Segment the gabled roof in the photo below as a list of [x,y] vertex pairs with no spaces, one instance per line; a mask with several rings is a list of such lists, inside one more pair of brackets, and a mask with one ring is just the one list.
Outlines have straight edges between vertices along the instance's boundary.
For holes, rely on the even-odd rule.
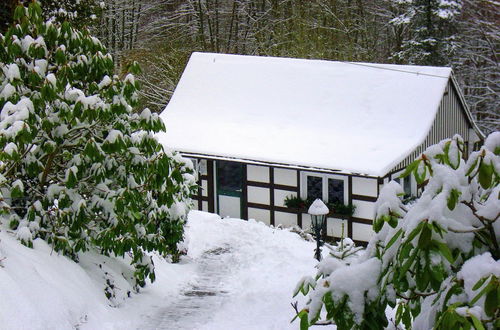
[[451,68],[359,63],[203,53],[193,53],[170,102],[161,115],[168,131],[159,135],[160,141],[167,147],[184,152],[343,171],[382,177],[424,141],[434,120],[451,73]]

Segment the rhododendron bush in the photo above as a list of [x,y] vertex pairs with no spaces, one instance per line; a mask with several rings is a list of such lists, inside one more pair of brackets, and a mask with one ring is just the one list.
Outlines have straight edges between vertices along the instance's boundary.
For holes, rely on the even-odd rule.
[[[22,243],[31,247],[35,238],[45,239],[54,249],[77,260],[79,252],[95,249],[106,255],[123,256],[128,254],[135,269],[134,276],[136,287],[144,285],[146,279],[154,280],[154,267],[147,252],[154,251],[164,255],[177,253],[177,243],[182,239],[184,223],[195,181],[192,165],[177,154],[165,152],[153,135],[165,128],[160,118],[146,109],[137,114],[132,110],[137,103],[137,85],[131,72],[122,79],[115,75],[113,60],[101,43],[86,30],[78,31],[67,22],[59,24],[43,21],[41,8],[36,1],[27,7],[19,6],[14,13],[15,22],[4,35],[0,35],[0,166],[1,204],[4,226],[10,226]],[[134,63],[129,68],[132,73],[140,69]]]
[[334,256],[325,259],[319,264],[316,278],[305,277],[297,286],[296,294],[301,292],[310,298],[307,304],[297,315],[301,320],[301,328],[306,328],[323,318],[336,324],[339,329],[382,329],[390,324],[385,312],[389,306],[395,309],[395,316],[391,323],[396,326],[419,329],[487,329],[500,328],[500,225],[500,132],[495,132],[488,137],[479,151],[472,152],[468,159],[464,160],[465,144],[461,137],[456,136],[430,147],[406,169],[402,176],[413,175],[423,192],[412,206],[402,204],[403,189],[394,180],[385,185],[376,204],[376,212],[373,227],[376,233],[363,254],[358,258],[339,259]]

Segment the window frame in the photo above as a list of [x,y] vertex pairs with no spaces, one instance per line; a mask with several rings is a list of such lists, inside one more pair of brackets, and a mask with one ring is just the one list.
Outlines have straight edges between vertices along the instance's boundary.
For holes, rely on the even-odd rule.
[[348,205],[349,201],[348,182],[348,175],[339,175],[327,173],[313,172],[305,171],[301,171],[301,188],[300,194],[301,198],[306,199],[307,197],[307,176],[320,177],[322,180],[322,200],[328,203],[328,179],[333,179],[340,180],[344,182],[344,205]]

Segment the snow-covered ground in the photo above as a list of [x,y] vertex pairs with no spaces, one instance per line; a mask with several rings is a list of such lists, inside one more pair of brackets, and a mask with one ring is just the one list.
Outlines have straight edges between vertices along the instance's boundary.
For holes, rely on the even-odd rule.
[[[221,219],[216,215],[195,211],[191,211],[186,231],[188,254],[177,264],[171,264],[158,258],[154,259],[157,271],[157,281],[147,285],[139,294],[125,299],[130,286],[119,274],[130,271],[126,261],[122,262],[88,253],[80,257],[80,263],[76,264],[68,259],[51,252],[50,246],[41,241],[35,241],[33,250],[22,246],[5,232],[0,232],[0,329],[7,329],[265,329],[298,329],[298,321],[289,324],[295,313],[291,306],[293,289],[302,276],[315,274],[314,245],[287,230],[274,229],[257,222],[234,219]],[[116,307],[111,307],[103,292],[103,284],[107,278],[116,284]],[[298,297],[299,305],[303,305],[303,297]]]

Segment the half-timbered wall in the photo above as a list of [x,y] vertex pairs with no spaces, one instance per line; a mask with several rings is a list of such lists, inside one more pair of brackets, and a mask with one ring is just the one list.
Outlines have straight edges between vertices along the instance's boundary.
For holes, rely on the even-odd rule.
[[[243,195],[242,208],[242,215],[244,219],[254,219],[269,225],[288,227],[298,226],[307,231],[311,229],[311,220],[306,210],[291,209],[285,206],[285,200],[287,196],[295,196],[306,197],[305,180],[308,175],[340,179],[344,180],[345,196],[344,200],[345,204],[352,204],[356,206],[356,210],[352,217],[343,216],[333,213],[328,214],[326,225],[326,235],[332,237],[341,237],[343,228],[343,236],[349,237],[358,242],[367,242],[373,233],[371,228],[374,206],[379,190],[378,178],[319,172],[252,164],[246,164],[246,178]],[[199,188],[197,195],[193,196],[199,210],[215,212],[216,208],[215,176],[214,169],[216,160],[204,159],[194,159],[195,165],[199,172],[198,179]]]
[[194,201],[196,209],[208,212],[215,212],[214,199],[214,161],[205,159],[196,159],[192,158],[191,160],[194,166],[197,173],[197,179],[198,189],[195,195],[192,197]]
[[390,173],[398,171],[406,167],[412,162],[429,146],[437,143],[444,139],[453,137],[456,134],[460,134],[465,142],[476,142],[470,140],[478,137],[476,135],[470,136],[472,127],[466,115],[459,98],[459,95],[451,80],[449,80],[444,95],[442,99],[433,124],[424,142],[418,147],[406,158],[399,164]]

